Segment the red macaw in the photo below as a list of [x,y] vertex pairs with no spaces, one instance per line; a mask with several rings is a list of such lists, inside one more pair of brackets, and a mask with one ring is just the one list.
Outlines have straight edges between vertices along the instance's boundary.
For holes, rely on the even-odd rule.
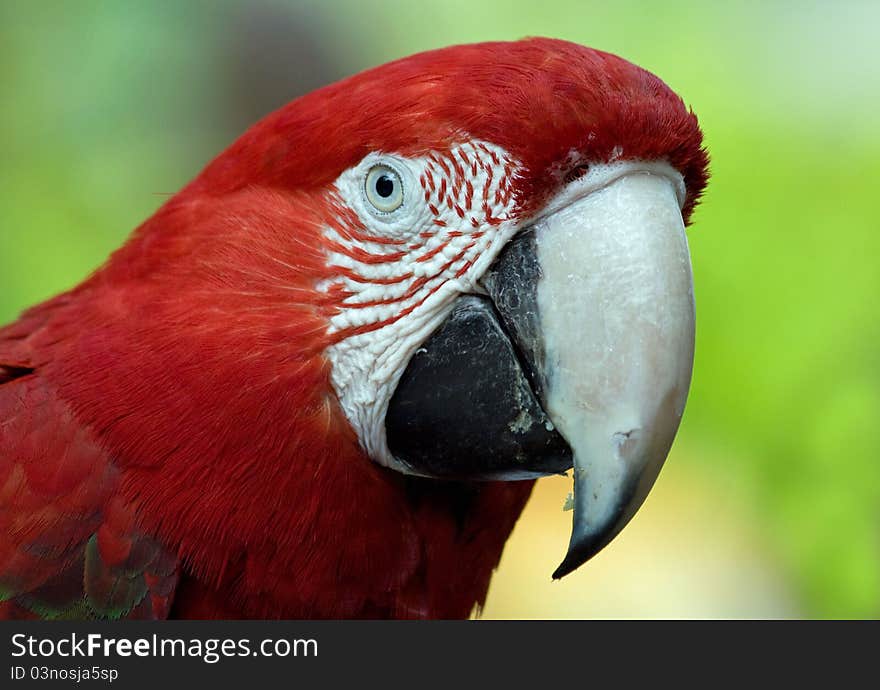
[[456,46],[416,55],[353,76],[299,98],[256,124],[153,215],[85,283],[30,310],[0,331],[0,615],[13,618],[318,617],[466,617],[482,602],[506,540],[529,496],[534,477],[575,467],[572,544],[556,578],[576,568],[617,534],[646,497],[673,440],[688,391],[693,357],[693,296],[685,227],[707,181],[707,157],[696,118],[660,79],[616,56],[556,39]]

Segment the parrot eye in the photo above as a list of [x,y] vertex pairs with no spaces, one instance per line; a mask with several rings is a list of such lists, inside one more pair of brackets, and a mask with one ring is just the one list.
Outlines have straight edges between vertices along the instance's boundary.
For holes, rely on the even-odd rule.
[[365,184],[365,194],[370,204],[378,211],[382,213],[391,213],[402,206],[404,199],[403,186],[401,177],[392,167],[382,164],[372,166],[367,174]]

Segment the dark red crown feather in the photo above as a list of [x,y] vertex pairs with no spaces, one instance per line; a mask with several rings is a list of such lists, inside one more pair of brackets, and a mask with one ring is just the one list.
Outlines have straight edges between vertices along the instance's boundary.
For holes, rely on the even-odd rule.
[[432,150],[444,150],[466,138],[477,138],[502,147],[525,166],[517,190],[523,212],[534,210],[557,180],[550,172],[575,151],[580,162],[606,161],[619,152],[621,159],[666,160],[683,174],[687,188],[686,220],[708,181],[708,158],[696,117],[660,78],[615,55],[561,40],[535,38],[516,42],[483,43],[439,49],[400,60],[358,74],[297,99],[257,124],[207,167],[194,184],[198,190],[220,192],[251,184],[265,184],[290,189],[322,188],[373,150],[415,155]]

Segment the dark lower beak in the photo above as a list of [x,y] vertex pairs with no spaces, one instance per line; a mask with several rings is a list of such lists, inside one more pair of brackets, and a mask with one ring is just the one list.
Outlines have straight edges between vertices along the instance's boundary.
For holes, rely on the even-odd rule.
[[386,415],[386,429],[389,448],[396,458],[406,463],[419,474],[448,479],[521,479],[563,472],[572,467],[572,451],[544,412],[533,390],[520,358],[491,301],[482,296],[466,295],[459,299],[450,315],[413,356],[398,385]]

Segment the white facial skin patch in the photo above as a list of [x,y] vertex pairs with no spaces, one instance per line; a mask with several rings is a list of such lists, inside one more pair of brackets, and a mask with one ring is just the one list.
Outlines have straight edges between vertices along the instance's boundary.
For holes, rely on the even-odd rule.
[[[337,298],[338,311],[331,319],[330,332],[340,339],[327,350],[332,364],[332,382],[342,407],[370,457],[378,463],[411,474],[413,470],[393,457],[386,443],[385,416],[395,388],[413,353],[448,316],[458,295],[478,291],[477,281],[517,229],[510,215],[514,206],[513,179],[519,166],[502,148],[477,140],[456,146],[450,151],[412,159],[392,154],[371,154],[336,180],[333,204],[338,210],[336,221],[324,230],[330,248],[328,264],[338,277],[322,282],[317,289]],[[403,201],[394,211],[386,211],[370,201],[379,193],[397,194],[391,183],[403,184]],[[365,189],[368,178],[372,185],[388,167],[397,175],[387,175],[382,187]]]

